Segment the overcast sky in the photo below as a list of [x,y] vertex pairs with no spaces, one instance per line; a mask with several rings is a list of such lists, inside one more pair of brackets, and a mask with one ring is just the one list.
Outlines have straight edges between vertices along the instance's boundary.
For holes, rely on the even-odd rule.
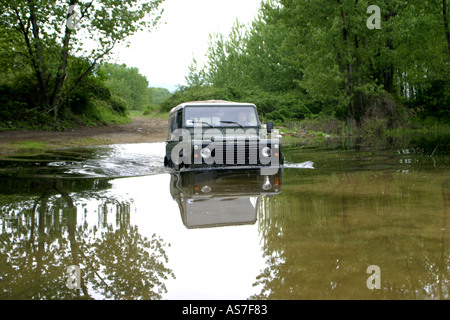
[[194,58],[200,62],[204,60],[204,56],[207,50],[209,34],[216,33],[228,34],[237,18],[240,23],[247,24],[254,20],[260,7],[261,0],[166,0],[163,6],[165,10],[157,30],[150,33],[140,33],[130,38],[130,48],[117,47],[115,51],[116,62],[125,64],[130,67],[137,67],[142,75],[146,76],[152,87],[164,87],[173,91],[177,85],[185,85],[185,77],[188,73],[188,68]]

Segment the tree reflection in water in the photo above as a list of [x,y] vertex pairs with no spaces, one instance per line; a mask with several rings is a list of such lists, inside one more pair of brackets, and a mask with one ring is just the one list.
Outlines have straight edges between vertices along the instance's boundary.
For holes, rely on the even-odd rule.
[[[167,244],[155,234],[149,239],[141,236],[136,226],[130,226],[130,203],[109,198],[104,191],[111,187],[110,182],[104,179],[43,179],[39,180],[21,179],[0,179],[0,219],[1,224],[0,243],[0,290],[2,299],[160,299],[167,290],[163,281],[175,275],[166,266],[168,260],[165,250]],[[90,225],[86,222],[79,224],[80,216],[90,214],[85,207],[86,203],[95,200],[98,204],[99,221],[97,225]],[[69,289],[67,283],[69,276],[67,269],[71,265],[79,266],[81,271],[80,289]],[[115,221],[107,221],[108,211],[115,215]]]
[[[250,298],[255,299],[449,299],[450,257],[448,243],[448,213],[450,193],[449,180],[444,181],[440,173],[421,172],[418,177],[400,172],[371,172],[335,173],[327,175],[297,176],[285,170],[284,192],[270,199],[261,199],[258,221],[267,265],[256,280],[254,285],[262,288],[260,293]],[[381,290],[369,290],[365,284],[369,275],[365,271],[369,265],[378,265],[381,269]],[[295,182],[300,178],[302,183]]]

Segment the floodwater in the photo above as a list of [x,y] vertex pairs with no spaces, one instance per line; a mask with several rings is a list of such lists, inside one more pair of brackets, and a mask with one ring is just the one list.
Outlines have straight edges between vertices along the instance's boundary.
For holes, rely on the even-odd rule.
[[274,176],[263,176],[257,171],[213,171],[174,173],[163,168],[164,143],[150,143],[61,150],[50,153],[0,160],[0,299],[449,299],[450,249],[449,236],[450,178],[450,154],[443,152],[430,152],[421,148],[324,146],[320,148],[289,147],[285,149],[287,165]]

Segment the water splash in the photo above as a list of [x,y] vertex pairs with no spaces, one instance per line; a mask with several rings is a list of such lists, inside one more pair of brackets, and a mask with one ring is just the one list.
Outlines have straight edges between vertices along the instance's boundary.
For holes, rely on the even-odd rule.
[[125,144],[79,148],[67,148],[56,150],[48,151],[43,154],[19,156],[0,161],[0,176],[19,176],[23,178],[42,177],[42,178],[49,177],[51,178],[60,177],[112,178],[142,176],[158,174],[165,172],[163,160],[165,151],[164,143],[143,143],[139,144]]
[[314,166],[314,162],[310,161],[304,161],[306,162],[298,163],[286,163],[284,164],[284,168],[289,168],[306,169],[315,169]]
[[142,176],[163,173],[164,171],[163,159],[164,153],[164,143],[142,143],[140,144],[129,144],[106,146],[98,148],[98,154],[96,157],[79,162],[73,163],[65,166],[67,174],[80,174],[88,176],[117,177],[127,177]]
[[[29,156],[17,157],[8,160],[4,160],[0,165],[0,175],[28,177],[48,177],[109,178],[132,177],[162,174],[167,172],[163,161],[165,153],[165,143],[155,143],[121,144],[113,145],[79,148],[66,148],[57,150],[49,151],[43,154]],[[285,168],[308,169],[314,169],[314,164],[311,160],[301,163],[288,163],[283,166]]]

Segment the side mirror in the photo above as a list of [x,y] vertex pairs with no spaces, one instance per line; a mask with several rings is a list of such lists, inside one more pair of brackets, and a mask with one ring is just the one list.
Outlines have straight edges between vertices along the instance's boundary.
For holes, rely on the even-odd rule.
[[267,132],[270,133],[272,132],[273,128],[273,123],[272,121],[268,121],[266,125]]
[[177,129],[178,129],[177,123],[172,123],[171,126],[171,132],[173,132]]

